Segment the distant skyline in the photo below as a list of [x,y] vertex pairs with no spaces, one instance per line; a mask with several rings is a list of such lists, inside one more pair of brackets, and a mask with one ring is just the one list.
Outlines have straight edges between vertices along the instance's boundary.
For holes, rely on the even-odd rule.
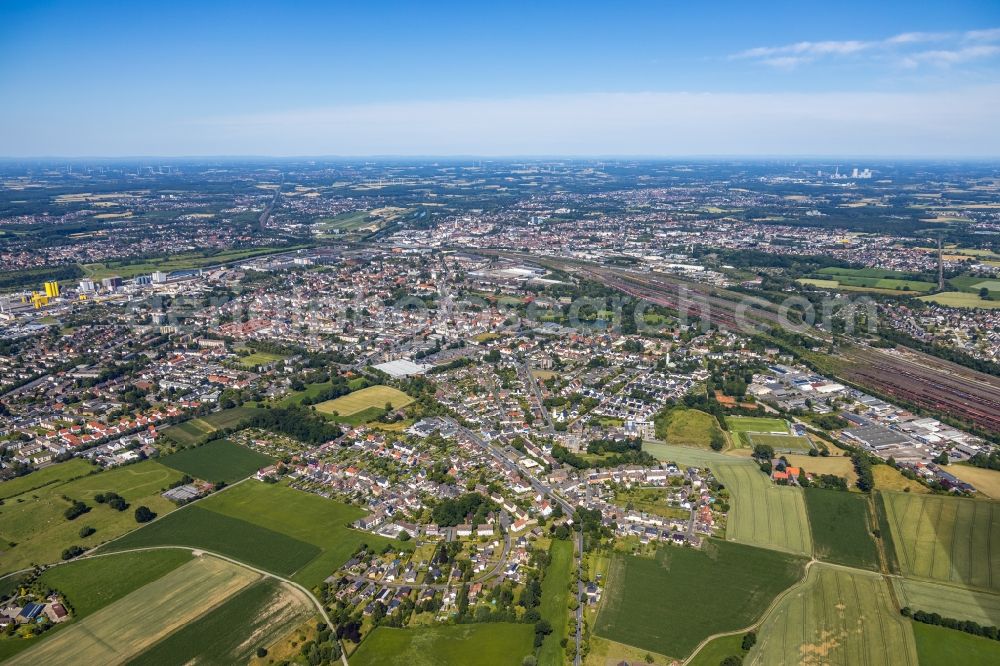
[[1000,157],[1000,2],[961,0],[923,3],[846,1],[821,4],[796,2],[637,2],[622,4],[575,2],[478,4],[445,2],[255,3],[3,2],[0,9],[0,156],[402,156],[789,156]]

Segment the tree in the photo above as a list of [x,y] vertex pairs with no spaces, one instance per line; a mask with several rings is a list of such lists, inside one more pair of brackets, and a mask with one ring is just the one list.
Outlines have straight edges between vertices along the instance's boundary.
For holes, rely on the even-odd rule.
[[138,507],[135,511],[135,518],[136,522],[141,523],[149,522],[155,518],[157,514],[149,509],[149,508],[143,505]]
[[720,666],[742,666],[743,660],[741,656],[729,656],[724,659],[720,662]]
[[402,530],[397,537],[399,541],[404,542],[411,540],[411,535],[406,530]]
[[746,634],[743,638],[742,643],[742,649],[746,651],[753,647],[756,643],[757,639],[755,632],[751,631]]

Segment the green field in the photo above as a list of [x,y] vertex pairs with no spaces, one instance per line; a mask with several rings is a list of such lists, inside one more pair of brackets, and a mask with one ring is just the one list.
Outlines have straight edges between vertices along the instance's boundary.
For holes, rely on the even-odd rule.
[[363,543],[379,548],[391,540],[346,527],[354,520],[366,514],[361,509],[280,485],[262,483],[251,480],[231,487],[133,533],[109,546],[114,550],[153,545],[184,545],[220,553],[293,579],[308,587],[315,586],[336,569]]
[[311,603],[301,591],[273,579],[263,579],[240,591],[207,614],[184,626],[131,659],[128,663],[132,666],[170,666],[193,663],[214,664],[246,664],[255,653],[256,648],[266,646],[306,620],[315,610]]
[[704,448],[710,448],[713,433],[721,436],[722,431],[715,417],[707,413],[697,410],[678,407],[670,410],[665,414],[656,417],[655,424],[657,438],[669,444],[674,445]]
[[883,270],[875,268],[853,269],[831,267],[822,269],[810,277],[817,279],[837,282],[839,287],[853,288],[855,290],[867,289],[906,292],[927,292],[932,290],[937,286],[933,282],[921,279],[921,276],[894,271]]
[[888,586],[879,575],[815,564],[809,570],[805,584],[788,593],[767,616],[758,630],[758,643],[749,653],[745,662],[749,666],[770,666],[778,664],[901,666],[917,666],[916,649],[909,624],[893,606]]
[[1000,662],[1000,642],[986,638],[972,635],[956,630],[916,622],[912,622],[912,630],[916,644],[916,648],[920,666],[994,666]]
[[279,248],[253,248],[222,251],[214,255],[206,256],[201,253],[181,253],[158,259],[129,264],[118,262],[84,264],[80,266],[88,276],[96,280],[112,276],[117,276],[127,279],[140,275],[147,275],[157,271],[168,272],[206,267],[243,259],[288,251],[303,246]]
[[313,398],[323,392],[332,388],[332,382],[307,384],[303,391],[293,391],[286,395],[278,402],[279,406],[286,407],[301,404],[302,400],[306,398]]
[[335,413],[341,416],[349,417],[363,411],[372,409],[381,411],[387,403],[391,403],[394,409],[399,409],[413,402],[412,398],[406,394],[392,387],[381,385],[377,385],[362,389],[335,399],[326,401],[316,405],[316,410],[322,413],[329,414]]
[[283,576],[289,576],[321,553],[320,549],[314,545],[256,525],[203,508],[208,503],[203,501],[195,505],[190,505],[164,518],[149,524],[104,547],[101,552],[111,552],[151,546],[176,545],[202,549],[222,554]]
[[[137,527],[134,517],[134,507],[145,505],[162,516],[175,508],[172,502],[160,497],[160,492],[182,477],[181,473],[151,460],[76,478],[62,483],[56,481],[42,487],[5,499],[0,508],[0,542],[17,544],[6,548],[2,558],[2,574],[36,563],[59,562],[63,549],[75,545],[91,548]],[[97,504],[93,499],[95,495],[111,491],[118,493],[131,505],[129,509],[119,512],[106,505]],[[63,512],[72,505],[65,497],[86,503],[92,509],[74,520],[67,520]],[[85,538],[78,536],[82,526],[94,527],[95,533]]]
[[1000,308],[1000,299],[985,300],[979,297],[978,293],[955,292],[953,291],[919,297],[921,300],[951,307],[968,308],[985,308],[989,309]]
[[972,590],[954,585],[901,578],[893,578],[893,584],[900,606],[908,606],[912,609],[938,613],[942,616],[963,620],[972,620],[984,626],[1000,626],[1000,594],[995,594]]
[[350,659],[351,666],[468,666],[473,663],[479,666],[522,666],[524,657],[533,653],[534,628],[531,624],[490,623],[486,624],[431,626],[409,629],[379,627],[366,637]]
[[166,574],[191,560],[190,552],[174,550],[147,552],[126,553],[74,561],[48,569],[40,577],[40,582],[64,595],[72,610],[72,621],[60,625],[38,638],[0,640],[0,662],[23,650],[36,645],[104,607]]
[[878,570],[878,555],[869,519],[868,498],[861,494],[815,488],[805,488],[804,495],[814,541],[815,557],[827,561],[859,568]]
[[668,461],[690,466],[711,467],[714,471],[717,467],[730,465],[743,466],[752,466],[750,459],[731,456],[713,451],[646,441],[643,444],[642,449],[662,461]]
[[806,453],[813,448],[808,438],[802,436],[782,435],[777,435],[745,432],[740,435],[745,438],[748,445],[752,447],[759,445],[768,446],[772,447],[776,453]]
[[712,467],[716,477],[729,490],[731,497],[726,536],[728,540],[805,555],[812,554],[812,541],[802,488],[775,485],[754,463],[739,464],[719,465]]
[[1000,591],[1000,502],[968,499],[936,495],[919,495],[911,493],[883,492],[883,496],[887,522],[891,530],[897,558],[902,574],[913,577],[967,585],[988,590]]
[[212,413],[206,416],[192,419],[163,429],[163,435],[182,446],[189,446],[203,440],[208,435],[218,430],[237,427],[257,411],[257,408],[243,406]]
[[185,449],[159,459],[162,464],[199,479],[211,482],[224,482],[228,484],[252,475],[258,470],[273,463],[273,458],[225,440],[213,440],[201,446]]
[[686,666],[719,666],[724,659],[731,656],[742,656],[744,653],[742,649],[743,633],[733,635],[717,637],[701,648]]
[[288,356],[267,352],[259,351],[255,351],[249,355],[239,359],[239,364],[246,368],[253,368],[268,365],[285,359]]
[[731,432],[777,433],[783,433],[788,434],[790,431],[787,422],[783,419],[763,417],[752,417],[726,416],[726,422]]
[[714,633],[738,630],[753,623],[767,608],[775,597],[802,577],[804,560],[787,554],[716,540],[709,540],[703,550],[665,546],[658,548],[654,558],[617,554],[613,559],[606,582],[606,589],[594,630],[599,635],[621,643],[679,658],[690,654],[701,640]]
[[325,231],[353,231],[365,226],[375,221],[369,219],[368,211],[367,210],[342,213],[330,218],[321,218],[314,223],[313,227],[321,229]]
[[237,592],[259,579],[259,575],[239,566],[211,557],[193,559],[88,616],[71,624],[10,660],[9,664],[69,663],[80,664],[121,664],[168,635],[207,613]]
[[35,491],[49,485],[65,482],[97,471],[99,468],[80,458],[74,458],[66,462],[54,464],[26,475],[0,483],[0,500],[5,500],[30,491]]
[[553,540],[549,551],[551,559],[544,576],[539,612],[542,618],[550,622],[553,632],[547,636],[538,653],[538,665],[543,666],[561,666],[565,661],[565,652],[560,642],[565,636],[569,613],[568,604],[572,571],[574,547],[571,540]]

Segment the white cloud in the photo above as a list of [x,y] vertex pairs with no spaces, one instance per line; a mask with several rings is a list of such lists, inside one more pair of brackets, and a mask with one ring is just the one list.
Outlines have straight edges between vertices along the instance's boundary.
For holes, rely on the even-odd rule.
[[[729,59],[743,59],[752,60],[777,68],[789,69],[822,58],[849,57],[872,52],[883,57],[887,55],[896,57],[901,64],[912,67],[922,62],[931,62],[953,64],[994,55],[992,48],[960,47],[962,43],[1000,41],[1000,28],[960,32],[905,32],[881,40],[844,40],[804,41],[778,46],[755,47],[731,55]],[[933,42],[953,44],[954,48],[920,52],[911,51],[914,47]]]

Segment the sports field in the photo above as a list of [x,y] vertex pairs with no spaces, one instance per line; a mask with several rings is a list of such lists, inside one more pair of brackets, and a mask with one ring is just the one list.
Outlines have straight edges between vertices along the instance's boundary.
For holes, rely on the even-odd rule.
[[731,497],[726,536],[727,540],[809,556],[812,552],[812,541],[804,498],[800,488],[776,485],[751,462],[737,465],[718,465],[712,469],[716,476],[730,492]]
[[[217,552],[293,579],[307,587],[317,585],[343,563],[363,542],[378,549],[391,540],[347,527],[354,520],[365,514],[361,509],[282,485],[262,483],[250,480],[227,489],[126,536],[108,547],[115,550],[151,545],[185,545]],[[393,541],[403,549],[413,546]]]
[[912,627],[920,666],[994,666],[1000,662],[1000,642],[944,627],[912,622]]
[[213,440],[201,446],[184,449],[176,453],[160,458],[158,462],[196,478],[211,482],[220,482],[231,483],[249,476],[274,462],[273,458],[226,440]]
[[134,657],[127,663],[133,666],[170,666],[195,663],[216,664],[246,664],[255,654],[256,648],[268,645],[303,622],[315,612],[315,608],[305,594],[296,588],[273,579],[264,579],[244,588],[207,614],[186,625]]
[[675,445],[704,448],[710,448],[714,434],[718,437],[723,437],[721,429],[715,417],[699,410],[677,407],[660,416],[655,419],[656,437],[669,444]]
[[565,662],[565,652],[560,642],[565,637],[569,611],[568,607],[569,587],[572,571],[574,546],[571,540],[553,540],[549,551],[551,558],[543,580],[541,600],[539,610],[541,617],[551,624],[553,632],[547,636],[538,653],[538,665],[543,666],[559,666]]
[[395,410],[412,403],[413,399],[406,394],[394,388],[382,385],[376,385],[359,390],[332,400],[326,401],[316,405],[316,410],[322,413],[331,414],[335,413],[340,416],[350,416],[368,409],[383,409],[388,402]]
[[669,546],[659,547],[654,558],[615,554],[606,581],[604,596],[594,628],[595,633],[618,642],[678,658],[689,655],[701,640],[715,633],[741,629],[755,621],[779,593],[802,578],[804,559],[774,551],[710,539],[702,550]]
[[201,440],[207,435],[217,430],[236,427],[255,412],[257,408],[241,406],[209,414],[203,417],[196,418],[165,428],[162,434],[182,446],[189,446]]
[[897,559],[902,573],[912,577],[962,584],[1000,592],[1000,503],[994,501],[965,499],[948,496],[885,492],[883,496],[887,522],[891,530]]
[[486,624],[431,626],[409,629],[379,627],[366,637],[350,659],[351,666],[466,666],[473,664],[484,666],[522,666],[524,658],[533,653],[534,628],[531,624],[490,623]]
[[745,663],[752,666],[795,665],[818,666],[822,665],[917,666],[917,653],[909,622],[894,609],[887,585],[879,575],[837,568],[817,563],[810,567],[805,584],[792,590],[767,616],[758,630],[758,643],[748,654]]
[[827,561],[859,568],[878,570],[878,555],[872,529],[867,495],[842,491],[813,488],[805,488],[804,493],[811,528],[814,539],[815,557]]
[[[143,504],[162,516],[175,508],[173,503],[160,497],[160,492],[172,482],[182,477],[181,473],[151,460],[75,478],[61,483],[57,481],[6,499],[0,507],[0,541],[17,545],[6,549],[0,561],[3,573],[23,568],[33,563],[60,562],[63,550],[74,545],[90,548],[135,528],[134,508]],[[118,493],[131,505],[126,511],[119,511],[94,501],[94,495],[111,491]],[[72,505],[67,499],[84,502],[91,510],[71,521],[63,513]],[[79,534],[83,526],[94,527],[95,533],[83,539]]]
[[763,417],[754,417],[726,416],[726,422],[729,428],[733,432],[777,433],[787,434],[790,432],[787,422],[782,419]]
[[760,433],[746,432],[741,435],[746,438],[747,443],[751,447],[760,445],[765,446],[770,446],[774,449],[776,453],[806,453],[813,448],[808,438],[800,436],[786,435],[777,435]]
[[1000,594],[975,591],[955,585],[901,578],[894,578],[892,582],[900,604],[918,610],[937,613],[944,617],[974,621],[984,626],[1000,626]]
[[95,664],[122,663],[210,610],[259,578],[258,573],[213,557],[201,557],[187,563],[70,626],[13,658],[7,664],[67,663],[67,656],[72,655],[72,663]]

